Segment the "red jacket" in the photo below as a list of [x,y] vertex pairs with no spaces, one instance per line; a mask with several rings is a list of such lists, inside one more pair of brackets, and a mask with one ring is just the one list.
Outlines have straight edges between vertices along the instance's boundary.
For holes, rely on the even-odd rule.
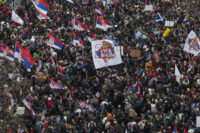
[[47,107],[48,109],[51,108],[51,104],[54,102],[51,100],[49,102],[48,100]]

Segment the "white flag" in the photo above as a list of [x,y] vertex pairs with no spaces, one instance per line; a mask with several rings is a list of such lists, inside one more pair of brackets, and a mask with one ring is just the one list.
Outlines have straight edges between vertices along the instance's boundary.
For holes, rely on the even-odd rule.
[[11,20],[21,25],[25,24],[24,23],[24,21],[14,12],[16,11],[12,11],[12,15]]
[[192,31],[191,31],[188,36],[185,42],[184,49],[183,50],[189,53],[194,54],[194,56],[197,56],[200,52],[200,42],[198,38],[194,32]]
[[92,41],[91,43],[92,47],[92,51],[93,61],[96,69],[103,68],[103,67],[117,65],[122,63],[121,54],[120,56],[120,51],[118,51],[116,50],[114,45],[111,41],[107,40],[98,40],[96,41]]
[[175,66],[175,72],[176,80],[179,84],[180,82],[181,75],[178,69],[176,63]]
[[71,0],[67,0],[68,2],[73,3],[73,1]]

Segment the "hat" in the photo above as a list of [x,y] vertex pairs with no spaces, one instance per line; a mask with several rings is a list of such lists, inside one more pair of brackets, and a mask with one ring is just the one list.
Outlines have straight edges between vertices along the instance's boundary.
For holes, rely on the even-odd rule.
[[49,102],[51,99],[51,97],[49,97],[48,100]]

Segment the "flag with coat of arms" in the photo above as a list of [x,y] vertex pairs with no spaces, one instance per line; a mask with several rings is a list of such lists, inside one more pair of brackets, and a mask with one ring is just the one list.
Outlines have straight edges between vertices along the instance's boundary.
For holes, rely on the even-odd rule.
[[194,31],[191,31],[186,39],[184,47],[184,49],[182,49],[188,53],[190,53],[194,55],[195,56],[197,56],[200,52],[200,42],[197,36]]
[[113,27],[113,25],[108,22],[108,21],[101,17],[97,16],[96,28],[103,29],[101,30],[107,31],[108,29]]
[[63,45],[64,45],[61,41],[56,38],[51,34],[49,34],[49,36],[48,40],[47,45],[56,49],[60,49],[58,50],[62,49]]

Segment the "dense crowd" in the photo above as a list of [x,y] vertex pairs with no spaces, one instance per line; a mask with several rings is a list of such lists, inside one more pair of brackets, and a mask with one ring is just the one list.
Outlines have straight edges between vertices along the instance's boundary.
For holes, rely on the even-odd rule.
[[[14,50],[16,41],[28,48],[32,56],[36,59],[36,63],[31,67],[31,72],[27,72],[26,67],[24,63],[20,63],[16,60],[13,62],[0,57],[0,133],[12,132],[37,133],[41,132],[52,133],[98,133],[102,132],[107,133],[171,133],[175,131],[181,133],[199,133],[200,129],[196,127],[196,118],[199,114],[199,97],[200,75],[199,56],[194,56],[182,50],[188,34],[193,30],[199,38],[200,36],[200,12],[199,8],[200,4],[200,0],[165,0],[148,0],[148,4],[152,4],[155,11],[148,12],[144,12],[144,0],[118,0],[118,5],[109,4],[104,6],[102,2],[96,2],[91,0],[84,6],[80,0],[74,0],[73,4],[65,0],[47,0],[50,7],[48,12],[49,20],[39,20],[36,15],[36,11],[33,3],[29,0],[23,0],[20,5],[15,11],[21,18],[25,18],[24,12],[27,12],[27,20],[22,27],[11,20],[11,13],[12,9],[8,3],[2,4],[0,14],[0,43],[4,43]],[[87,38],[91,33],[84,31],[78,31],[73,29],[73,18],[77,18],[86,25],[90,27],[90,31],[94,33],[97,38],[101,39],[107,36],[114,38],[119,45],[124,47],[123,63],[119,65],[111,66],[99,69],[95,69],[92,58],[91,47],[91,43]],[[98,3],[103,9],[105,19],[115,26],[105,31],[95,28],[97,16],[98,15],[95,11],[96,3]],[[157,13],[164,15],[166,20],[175,21],[175,24],[167,37],[163,38],[163,34],[166,29],[164,25],[156,22],[156,17]],[[60,39],[66,45],[60,50],[50,48],[46,43],[49,33]],[[29,96],[35,115],[31,115],[26,107],[24,115],[16,115],[16,110],[18,106],[23,107],[23,99]],[[141,43],[135,42],[135,30],[146,32],[148,36],[148,41]],[[84,48],[77,47],[72,44],[74,33],[78,34],[84,41]],[[64,87],[64,89],[51,89],[47,80],[49,77]],[[5,92],[7,88],[15,101],[15,105],[12,106],[8,103],[9,99]],[[182,74],[179,84],[176,80],[175,70],[175,63]],[[138,49],[141,53],[141,57],[132,57],[130,53],[131,49]],[[153,78],[148,72],[153,69],[157,70],[157,76]],[[55,62],[59,62],[62,72],[58,74],[58,68],[50,56]],[[154,60],[154,56],[156,49],[161,61]],[[140,94],[134,87],[135,83],[142,89]],[[188,70],[192,64],[192,70]],[[82,63],[86,64],[83,68]]]

